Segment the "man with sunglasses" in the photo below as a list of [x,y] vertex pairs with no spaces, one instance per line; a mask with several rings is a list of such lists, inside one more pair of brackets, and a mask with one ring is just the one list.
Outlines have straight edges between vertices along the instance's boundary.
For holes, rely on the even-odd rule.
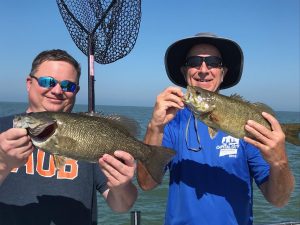
[[[13,116],[0,118],[0,164],[0,225],[30,225],[35,224],[42,225],[63,224],[82,225],[97,225],[97,201],[96,196],[97,190],[105,198],[108,205],[116,212],[124,212],[130,209],[137,197],[137,190],[132,181],[135,169],[134,157],[123,151],[115,151],[115,156],[105,155],[99,159],[99,164],[67,159],[64,167],[57,170],[54,165],[52,156],[39,149],[35,149],[25,129],[17,128],[11,128]],[[75,102],[76,95],[79,90],[79,81],[81,70],[79,63],[64,50],[51,50],[42,52],[33,60],[31,72],[26,81],[29,102],[27,112],[53,111],[58,112],[71,112]]]
[[[254,140],[249,138],[237,139],[221,131],[215,132],[199,120],[195,119],[191,111],[183,106],[183,91],[178,87],[168,87],[157,97],[152,116],[148,126],[144,141],[148,144],[165,146],[176,150],[177,154],[167,166],[170,172],[169,190],[165,220],[165,225],[199,224],[248,225],[253,223],[253,194],[252,184],[254,180],[267,200],[272,204],[278,207],[284,206],[287,202],[294,187],[294,178],[289,168],[285,147],[285,136],[277,120],[269,114],[263,113],[264,117],[271,123],[272,131],[253,121],[248,121],[244,128],[258,140]],[[241,77],[243,65],[243,54],[239,45],[230,39],[222,38],[210,33],[200,33],[195,36],[176,41],[167,50],[165,56],[165,64],[168,77],[175,84],[185,89],[187,85],[196,86],[215,92],[236,85]],[[144,190],[152,189],[157,185],[143,166],[138,163],[138,181]]]

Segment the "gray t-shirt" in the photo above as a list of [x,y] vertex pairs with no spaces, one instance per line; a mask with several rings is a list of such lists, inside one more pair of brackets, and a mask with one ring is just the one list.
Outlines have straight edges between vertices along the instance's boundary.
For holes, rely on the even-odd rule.
[[[106,178],[100,169],[98,164],[68,159],[65,166],[59,170],[56,170],[51,156],[39,149],[35,149],[33,153],[29,158],[26,164],[18,169],[13,170],[0,187],[0,224],[3,225],[97,225],[97,209],[96,190],[102,193],[108,188],[106,184]],[[0,118],[0,133],[12,127],[13,116],[9,116]]]

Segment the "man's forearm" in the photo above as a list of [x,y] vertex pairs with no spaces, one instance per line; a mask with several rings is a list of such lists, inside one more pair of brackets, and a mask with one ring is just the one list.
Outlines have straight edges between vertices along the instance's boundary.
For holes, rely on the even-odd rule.
[[295,182],[294,177],[290,169],[289,168],[288,164],[282,164],[284,165],[280,165],[272,166],[270,169],[270,173],[268,181],[261,185],[261,188],[264,195],[267,200],[272,204],[277,207],[282,207],[287,204],[288,201],[293,190],[294,190],[294,186]]
[[107,200],[107,202],[111,209],[115,211],[116,212],[127,212],[133,205],[137,198],[137,189],[135,185],[131,182],[125,186],[119,189],[110,189],[108,193]]
[[144,139],[144,143],[151,145],[161,146],[160,145],[162,144],[163,134],[163,128],[156,127],[149,123],[147,129]]

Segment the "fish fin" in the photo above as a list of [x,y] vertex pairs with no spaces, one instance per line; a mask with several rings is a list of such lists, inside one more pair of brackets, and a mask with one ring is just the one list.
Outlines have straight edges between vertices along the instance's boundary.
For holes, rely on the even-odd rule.
[[236,93],[232,94],[228,97],[239,101],[248,102],[249,104],[249,101],[245,100],[244,99],[242,96]]
[[253,106],[257,109],[262,112],[266,112],[274,116],[275,116],[275,113],[272,108],[271,108],[267,105],[263,103],[257,102],[256,103],[252,103]]
[[112,123],[115,123],[119,128],[123,130],[123,132],[127,133],[132,136],[135,137],[136,137],[140,134],[141,130],[141,127],[139,123],[134,119],[130,118],[126,116],[114,115],[110,115],[106,118]]
[[79,112],[76,114],[82,115],[99,117],[105,119],[112,125],[117,127],[121,130],[128,135],[136,137],[140,135],[141,129],[140,124],[135,120],[132,118],[126,116],[114,114],[106,115],[102,112]]
[[59,170],[65,165],[66,161],[65,162],[65,157],[57,155],[53,155],[54,164],[57,170]]
[[300,139],[299,135],[300,131],[300,123],[292,123],[288,124],[281,124],[281,126],[284,132],[286,137],[286,141],[297,146],[300,146]]
[[263,103],[258,102],[254,103],[251,103],[250,101],[243,99],[243,97],[238,94],[233,94],[229,97],[238,101],[241,101],[245,103],[249,104],[259,111],[262,112],[266,112],[274,116],[275,114],[275,113],[272,108],[267,105]]
[[211,138],[214,138],[216,135],[218,131],[217,129],[210,127],[208,127],[208,131]]
[[140,161],[141,163],[156,183],[161,184],[164,175],[166,170],[166,166],[172,158],[176,153],[174,150],[160,146],[155,146],[147,145],[150,149],[151,153],[149,158],[148,156],[145,161]]
[[78,112],[75,114],[87,116],[99,117],[103,117],[104,115],[104,113],[102,112]]
[[102,117],[108,120],[111,124],[112,125],[117,127],[125,133],[132,136],[137,137],[140,133],[141,128],[139,123],[135,120],[131,118],[121,115],[107,115]]
[[243,97],[238,94],[233,94],[228,97],[238,101],[249,104],[258,109],[260,110],[258,111],[262,111],[269,112],[273,111],[270,107],[264,104],[259,102],[253,103],[249,101],[244,99]]
[[256,109],[259,111],[264,112],[266,112],[272,115],[275,115],[275,113],[272,108],[271,108],[267,105],[263,103],[258,102],[254,103],[249,102],[251,101],[246,100],[241,96],[238,94],[233,94],[229,96],[231,97],[230,98],[234,99],[238,101],[243,101],[241,102],[247,103],[251,105]]

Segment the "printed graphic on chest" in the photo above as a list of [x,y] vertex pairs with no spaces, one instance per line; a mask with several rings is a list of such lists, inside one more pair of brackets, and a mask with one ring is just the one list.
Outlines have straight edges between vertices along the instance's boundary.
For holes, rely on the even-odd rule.
[[227,156],[230,157],[236,157],[237,155],[237,151],[239,147],[239,139],[235,138],[231,136],[227,136],[222,138],[222,144],[217,146],[216,148],[220,151],[219,153],[219,157]]
[[[37,173],[41,176],[44,177],[52,177],[56,176],[58,180],[59,179],[65,179],[74,180],[78,175],[78,164],[77,160],[70,159],[66,159],[65,162],[66,162],[64,166],[58,170],[55,166],[53,156],[51,156],[47,158],[45,152],[42,152],[44,151],[38,149],[36,155],[32,153],[27,162],[24,166],[25,166],[25,170],[26,174],[34,175],[32,174]],[[14,168],[11,172],[17,173],[19,169],[18,168]],[[34,156],[36,156],[36,162],[35,164]]]

